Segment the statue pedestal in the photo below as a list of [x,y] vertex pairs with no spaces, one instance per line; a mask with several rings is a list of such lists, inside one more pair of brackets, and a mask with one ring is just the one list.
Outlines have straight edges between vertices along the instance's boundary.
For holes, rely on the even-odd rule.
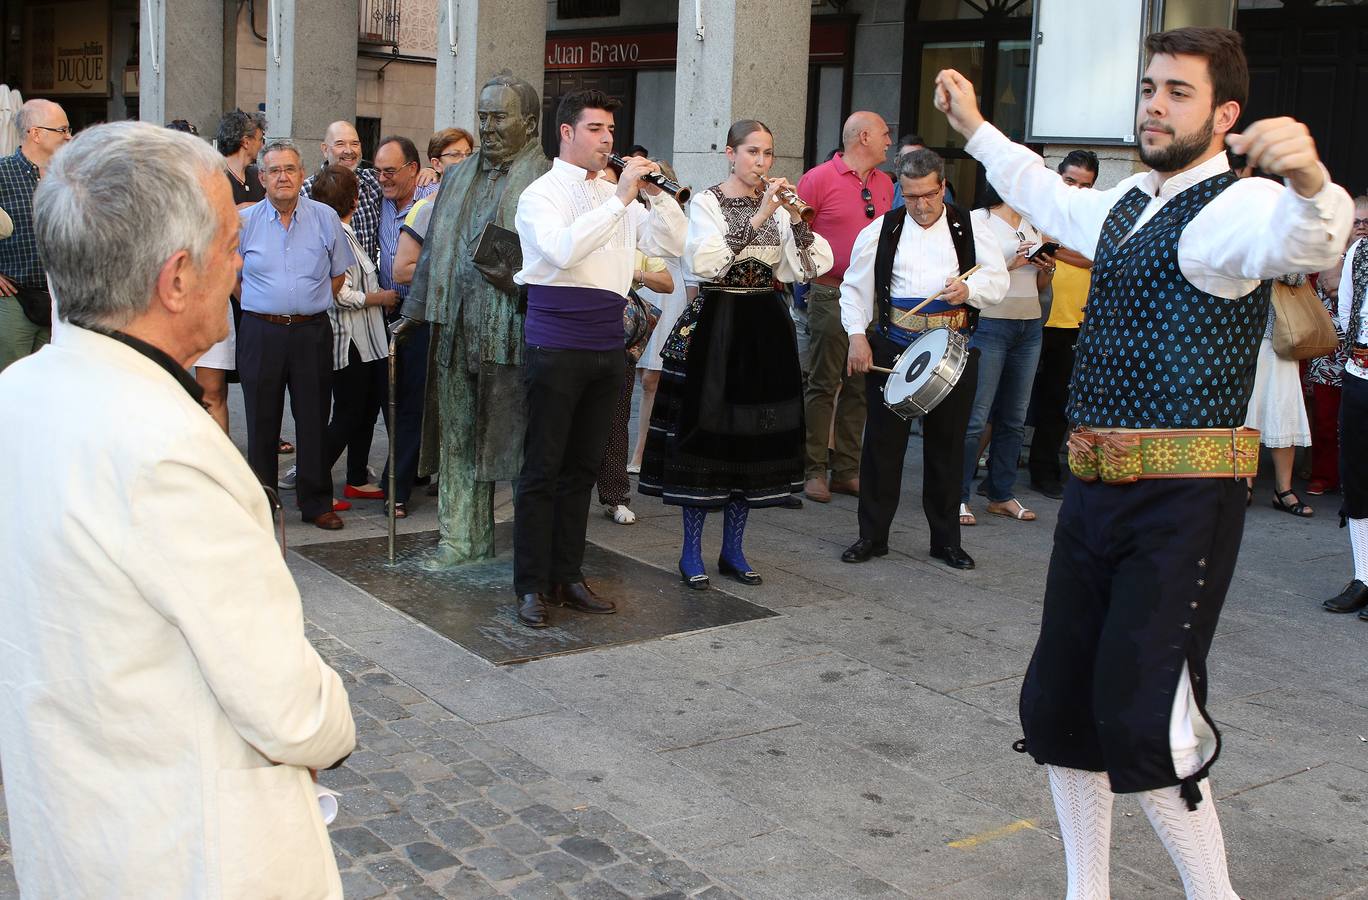
[[496,557],[438,573],[423,571],[421,561],[434,550],[437,533],[432,531],[397,536],[395,566],[388,566],[386,537],[302,546],[295,551],[387,604],[411,616],[474,653],[496,664],[523,662],[552,655],[640,641],[773,616],[775,612],[714,587],[704,592],[687,588],[676,575],[590,543],[586,547],[584,572],[594,592],[617,603],[618,611],[615,615],[585,615],[565,608],[549,606],[552,627],[532,630],[514,618],[512,578],[512,523],[500,523],[495,530]]

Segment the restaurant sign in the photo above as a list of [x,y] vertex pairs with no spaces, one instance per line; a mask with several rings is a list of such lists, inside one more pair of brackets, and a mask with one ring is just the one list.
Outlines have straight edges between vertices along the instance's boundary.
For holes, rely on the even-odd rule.
[[25,12],[24,70],[26,93],[41,95],[90,95],[107,96],[109,85],[108,52],[108,4],[101,2],[78,2],[30,6]]
[[[601,32],[593,33],[549,34],[546,41],[545,67],[549,70],[674,68],[677,61],[677,31],[673,28],[627,33]],[[812,22],[808,60],[813,63],[840,63],[845,59],[849,36],[849,25],[844,23]]]

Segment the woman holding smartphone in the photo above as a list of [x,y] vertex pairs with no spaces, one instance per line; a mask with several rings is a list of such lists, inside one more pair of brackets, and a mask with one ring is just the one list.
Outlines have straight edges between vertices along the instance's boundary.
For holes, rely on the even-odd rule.
[[977,522],[968,504],[980,451],[980,438],[991,419],[990,461],[984,484],[989,513],[1030,522],[1037,516],[1014,496],[1014,485],[1024,433],[1025,418],[1039,358],[1042,336],[1042,299],[1047,299],[1056,263],[1051,248],[1056,249],[1026,218],[1006,204],[991,185],[985,185],[982,207],[971,212],[974,230],[985,229],[999,240],[1010,275],[1010,288],[1001,303],[983,310],[969,346],[980,351],[976,393],[965,441],[965,461],[960,512],[960,525],[971,526]]

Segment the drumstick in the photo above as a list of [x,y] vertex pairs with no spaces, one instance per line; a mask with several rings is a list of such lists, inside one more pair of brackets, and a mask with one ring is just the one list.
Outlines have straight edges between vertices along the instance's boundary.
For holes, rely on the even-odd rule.
[[871,365],[868,370],[889,375],[895,374],[893,369],[874,365]]
[[[924,307],[940,297],[949,289],[950,285],[947,285],[908,311],[898,311],[896,318],[903,321],[907,317],[915,314]],[[963,273],[954,277],[951,282],[963,282],[981,268],[981,264],[976,264]]]

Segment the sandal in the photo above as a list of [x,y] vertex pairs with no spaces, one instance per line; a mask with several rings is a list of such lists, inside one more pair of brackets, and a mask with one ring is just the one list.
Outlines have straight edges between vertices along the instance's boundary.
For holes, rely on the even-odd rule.
[[1294,490],[1280,491],[1275,490],[1275,499],[1273,503],[1274,508],[1299,517],[1308,518],[1314,516],[1314,510],[1298,498],[1296,504],[1286,503],[1285,497],[1296,496]]
[[976,526],[977,523],[974,515],[970,510],[967,504],[961,503],[959,510],[959,521],[961,526]]
[[407,518],[407,514],[406,503],[402,502],[397,502],[393,504],[394,519],[403,519]]
[[[1021,504],[1019,500],[1014,498],[1007,501],[997,502],[990,502],[987,507],[987,513],[1012,518],[1021,521],[1034,521],[1037,517],[1033,511]],[[1011,507],[1015,503],[1015,510]]]
[[278,455],[288,455],[297,452],[295,447],[291,442],[281,439],[278,443]]

